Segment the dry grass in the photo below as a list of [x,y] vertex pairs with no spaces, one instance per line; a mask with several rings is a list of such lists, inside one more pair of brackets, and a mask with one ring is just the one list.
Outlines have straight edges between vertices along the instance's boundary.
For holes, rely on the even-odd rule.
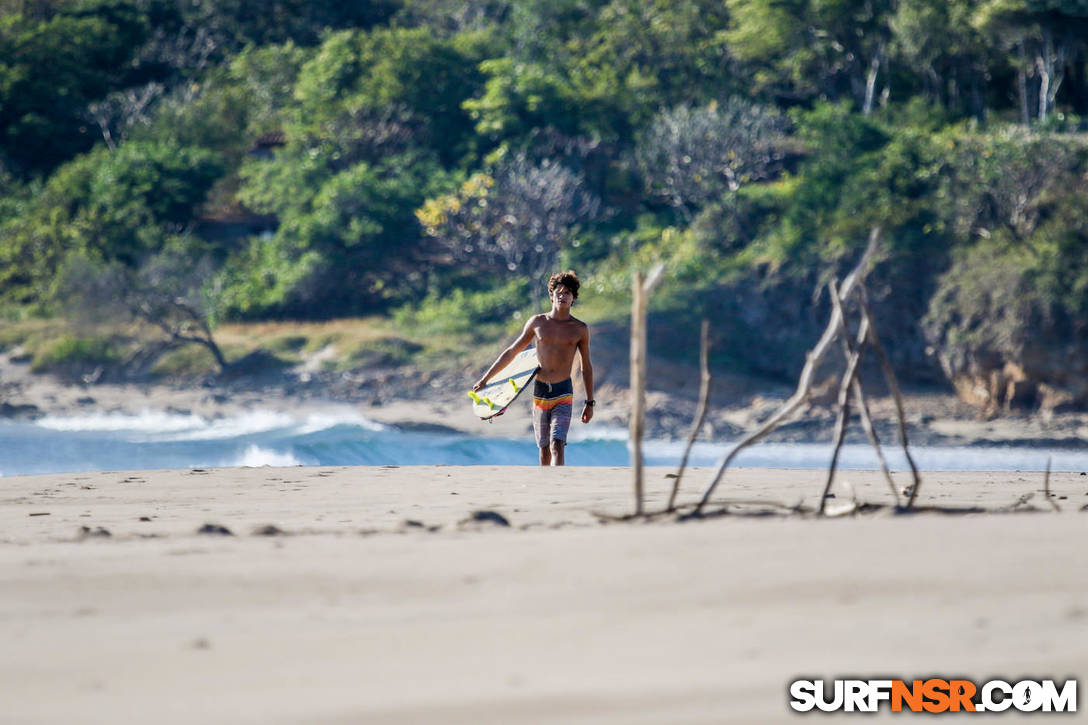
[[[425,348],[410,336],[401,335],[384,318],[343,318],[325,322],[283,321],[223,324],[214,331],[215,339],[229,361],[236,361],[258,351],[266,352],[286,365],[297,365],[322,352],[325,367],[346,369],[375,360],[394,360],[402,362]],[[62,319],[20,321],[6,324],[0,332],[0,351],[20,349],[25,355],[36,359],[73,336],[88,341],[109,341],[119,349],[131,351],[156,344],[163,337],[157,329],[146,325],[99,325],[77,328]],[[215,371],[214,361],[205,349],[195,344],[167,350],[150,367],[156,376],[197,376]]]
[[257,348],[292,349],[309,352],[315,352],[333,344],[342,355],[375,341],[396,336],[380,318],[347,318],[322,322],[269,321],[265,322],[223,324],[215,330],[216,339],[223,345],[252,350]]

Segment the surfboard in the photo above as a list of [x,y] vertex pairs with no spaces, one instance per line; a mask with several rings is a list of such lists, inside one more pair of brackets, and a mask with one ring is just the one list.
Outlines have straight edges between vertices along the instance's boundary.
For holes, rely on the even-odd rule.
[[493,375],[487,385],[475,392],[469,391],[468,395],[472,400],[473,412],[483,420],[488,420],[504,413],[509,406],[533,380],[539,368],[539,362],[535,348],[528,348],[520,353],[508,364]]

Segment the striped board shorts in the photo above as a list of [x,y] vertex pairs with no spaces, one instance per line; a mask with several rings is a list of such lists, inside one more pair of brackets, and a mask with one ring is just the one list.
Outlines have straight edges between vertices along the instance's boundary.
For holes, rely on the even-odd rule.
[[535,382],[533,394],[533,426],[539,448],[548,448],[552,439],[565,442],[571,420],[573,404],[573,389],[572,382],[569,378],[563,381],[555,383]]

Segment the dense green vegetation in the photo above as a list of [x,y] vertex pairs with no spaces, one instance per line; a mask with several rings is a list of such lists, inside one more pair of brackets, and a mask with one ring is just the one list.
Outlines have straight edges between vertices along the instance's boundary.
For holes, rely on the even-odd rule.
[[[573,266],[586,278],[584,313],[598,321],[622,318],[630,267],[665,260],[670,274],[654,305],[667,330],[693,330],[698,317],[711,316],[730,364],[763,373],[789,375],[820,324],[826,300],[812,293],[853,262],[872,225],[882,225],[887,247],[872,290],[890,348],[909,378],[951,377],[982,378],[1013,363],[1029,378],[1062,386],[1043,361],[1052,350],[1071,360],[1088,339],[1088,0],[379,0],[371,3],[318,0],[0,0],[0,307],[9,318],[55,317],[131,299],[126,317],[174,327],[241,321],[382,316],[419,337],[503,333],[539,305],[532,292],[551,269]],[[185,305],[181,323],[177,306],[153,300],[156,290]],[[64,344],[89,356],[91,345],[74,338]]]

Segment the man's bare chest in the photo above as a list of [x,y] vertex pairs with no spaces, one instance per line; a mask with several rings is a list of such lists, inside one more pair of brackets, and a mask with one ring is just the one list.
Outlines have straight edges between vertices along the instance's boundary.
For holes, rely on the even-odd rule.
[[568,347],[575,347],[581,338],[581,330],[579,325],[545,324],[536,328],[535,335],[538,346],[546,346],[555,348]]

